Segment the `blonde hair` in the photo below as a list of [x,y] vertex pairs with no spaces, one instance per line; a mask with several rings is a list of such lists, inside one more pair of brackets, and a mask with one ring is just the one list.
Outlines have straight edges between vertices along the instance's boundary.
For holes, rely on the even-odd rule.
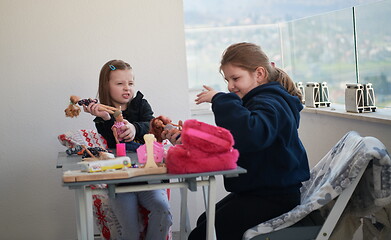
[[103,66],[100,72],[99,80],[98,95],[98,96],[100,103],[111,106],[114,106],[110,95],[110,90],[109,85],[110,75],[111,71],[120,70],[132,70],[132,67],[127,63],[121,60],[111,60],[106,63]]
[[255,44],[251,43],[241,42],[243,43],[237,43],[230,46],[223,52],[222,58],[220,64],[220,68],[219,70],[222,74],[222,67],[227,64],[231,64],[235,66],[239,67],[250,72],[254,72],[259,66],[265,68],[267,81],[270,82],[274,81],[278,82],[287,90],[290,95],[299,97],[300,101],[302,100],[302,95],[301,93],[287,73],[271,64],[267,55],[262,51],[261,47]]

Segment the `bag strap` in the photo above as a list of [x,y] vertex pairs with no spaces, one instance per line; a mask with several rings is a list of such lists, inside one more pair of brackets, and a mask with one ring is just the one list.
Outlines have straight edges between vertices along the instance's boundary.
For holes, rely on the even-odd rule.
[[198,130],[193,128],[189,128],[186,132],[187,135],[195,137],[217,145],[225,147],[227,146],[231,146],[231,143],[228,141],[219,137],[217,137],[211,134]]

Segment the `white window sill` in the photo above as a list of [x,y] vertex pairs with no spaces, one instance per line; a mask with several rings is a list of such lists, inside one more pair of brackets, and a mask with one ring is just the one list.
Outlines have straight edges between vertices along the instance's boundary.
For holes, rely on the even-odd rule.
[[336,104],[332,103],[330,107],[320,107],[316,108],[308,107],[304,107],[303,111],[301,112],[329,115],[339,117],[364,121],[391,125],[391,109],[381,109],[377,108],[375,112],[357,113],[350,112],[346,112],[345,107],[344,105]]
[[213,113],[211,109],[191,109],[191,115],[195,115],[193,116],[200,115],[212,115]]
[[[302,112],[307,113],[321,114],[326,115],[340,117],[349,119],[353,119],[370,122],[386,124],[391,125],[391,109],[381,109],[377,108],[375,112],[358,113],[346,112],[344,105],[338,104],[331,104],[331,107],[318,107],[320,108],[304,107]],[[213,114],[210,107],[203,107],[205,108],[191,109],[191,116],[209,115]]]

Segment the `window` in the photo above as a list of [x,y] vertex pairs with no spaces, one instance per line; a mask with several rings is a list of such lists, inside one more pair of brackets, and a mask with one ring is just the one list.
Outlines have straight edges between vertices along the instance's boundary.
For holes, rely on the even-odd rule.
[[353,35],[352,9],[346,7],[346,9],[298,20],[280,24],[282,35],[282,39],[283,45],[282,49],[284,57],[284,68],[294,81],[306,83],[307,82],[326,82],[329,89],[331,103],[344,103],[346,83],[356,83],[355,60],[355,51]]
[[[391,22],[391,0],[376,2],[372,1],[368,4],[351,7],[355,2],[332,0],[326,3],[309,1],[246,1],[245,3],[236,1],[195,1],[185,0],[185,28],[188,66],[188,76],[191,95],[201,89],[204,83],[220,91],[226,91],[226,84],[218,70],[222,52],[233,43],[246,41],[259,44],[272,61],[282,68],[297,82],[327,82],[329,89],[331,103],[337,103],[344,104],[344,93],[347,83],[372,83],[375,91],[377,107],[391,107],[391,30],[388,26]],[[319,12],[321,8],[323,13],[319,15],[303,18]],[[288,22],[288,18],[298,19]],[[290,11],[298,8],[302,11]]]
[[358,67],[359,81],[367,83],[368,82],[372,83],[375,92],[376,100],[376,105],[379,107],[391,107],[391,30],[390,26],[391,22],[391,1],[387,0],[367,5],[356,7],[356,32],[358,59]]

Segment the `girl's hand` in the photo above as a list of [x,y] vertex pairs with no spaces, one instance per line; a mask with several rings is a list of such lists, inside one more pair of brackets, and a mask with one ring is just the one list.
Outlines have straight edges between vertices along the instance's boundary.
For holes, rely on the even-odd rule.
[[180,138],[181,131],[176,128],[173,128],[169,130],[164,130],[161,135],[162,139],[168,139],[171,143],[172,145],[181,144],[181,136]]
[[105,111],[99,110],[99,104],[97,103],[92,102],[87,106],[83,105],[83,107],[84,111],[89,113],[97,117],[101,117],[102,119],[106,121],[111,119],[110,115],[109,113]]
[[203,84],[204,89],[201,93],[197,94],[197,98],[195,100],[196,104],[198,104],[202,103],[207,102],[211,103],[211,101],[215,94],[217,94],[217,91],[216,91],[212,88],[208,86],[204,85]]
[[134,140],[134,138],[136,134],[136,130],[134,125],[130,123],[126,120],[124,120],[122,121],[126,124],[125,125],[121,127],[121,130],[125,131],[117,137],[119,137],[121,139],[126,142],[130,142],[130,141]]

